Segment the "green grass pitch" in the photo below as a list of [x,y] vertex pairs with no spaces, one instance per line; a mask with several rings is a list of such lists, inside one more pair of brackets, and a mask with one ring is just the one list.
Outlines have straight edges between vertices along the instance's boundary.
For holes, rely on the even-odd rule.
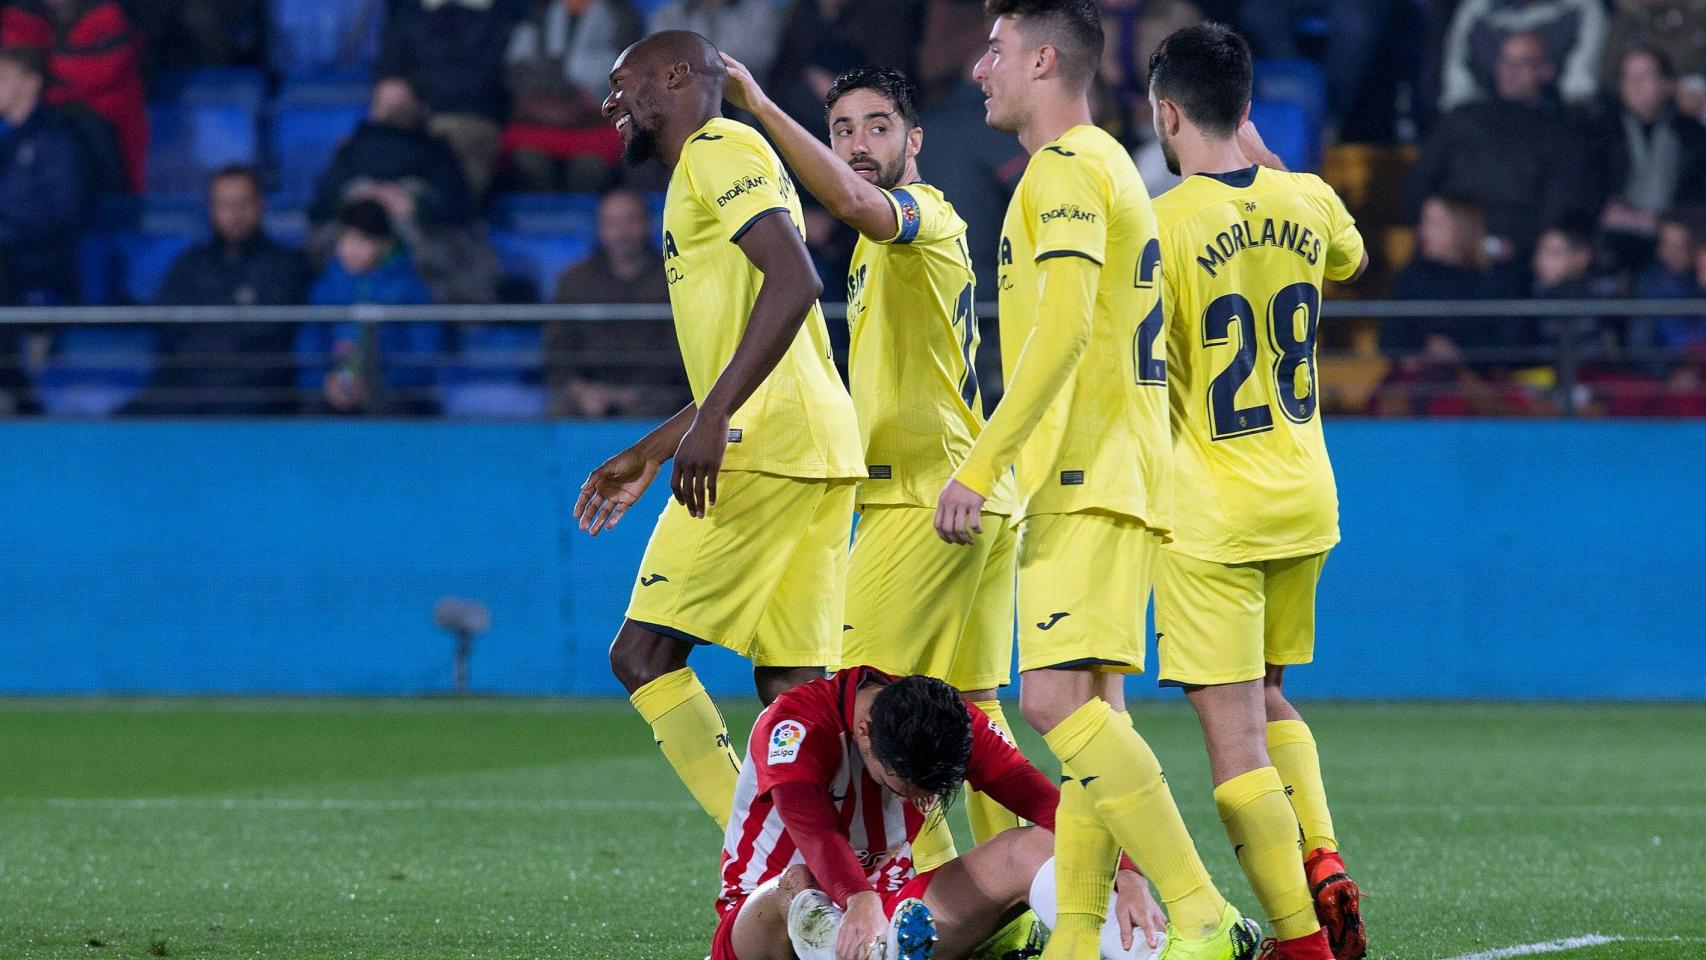
[[[719,836],[675,780],[627,703],[608,701],[29,701],[0,701],[0,958],[407,958],[703,958],[707,949]],[[1346,858],[1363,886],[1374,957],[1425,960],[1591,935],[1620,939],[1547,955],[1569,960],[1706,957],[1706,709],[1698,706],[1305,704],[1320,744]],[[1247,912],[1255,906],[1214,814],[1200,740],[1188,710],[1175,702],[1137,706],[1137,723],[1167,765],[1172,788],[1216,878]],[[754,711],[727,703],[738,737]],[[1025,735],[1021,746],[1049,766],[1039,740]]]

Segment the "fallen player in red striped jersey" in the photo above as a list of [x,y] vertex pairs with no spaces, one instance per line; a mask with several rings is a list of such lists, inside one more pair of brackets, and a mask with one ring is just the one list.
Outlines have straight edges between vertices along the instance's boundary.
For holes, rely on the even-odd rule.
[[[787,691],[758,717],[742,767],[722,856],[722,883],[711,960],[951,960],[968,956],[1028,906],[1047,924],[1053,921],[1052,831],[1060,791],[1017,750],[1007,735],[942,681],[920,676],[897,678],[860,666]],[[966,782],[1035,826],[1007,831],[929,873],[917,874],[912,864],[912,841]],[[1146,882],[1124,858],[1103,930],[1103,955],[1118,959],[1153,956],[1166,922]]]

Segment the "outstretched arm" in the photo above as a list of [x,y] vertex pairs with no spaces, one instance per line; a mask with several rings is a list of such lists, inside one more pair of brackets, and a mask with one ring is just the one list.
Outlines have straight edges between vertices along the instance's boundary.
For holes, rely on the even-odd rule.
[[1001,474],[1009,468],[1055,398],[1072,375],[1089,342],[1100,265],[1082,255],[1054,256],[1039,262],[1038,321],[1023,346],[1004,397],[939,500],[935,523],[939,536],[946,542],[968,544],[981,529],[978,514]]
[[823,142],[790,117],[767,96],[746,67],[725,53],[722,57],[730,76],[725,95],[734,105],[748,110],[761,122],[773,143],[805,187],[835,216],[872,240],[885,243],[895,237],[900,226],[893,204],[883,190],[861,178]]
[[750,398],[784,356],[823,289],[798,230],[784,209],[761,214],[735,241],[764,276],[743,336],[726,366],[704,398],[676,450],[671,485],[675,498],[697,518],[716,502],[716,479],[726,450],[730,417]]

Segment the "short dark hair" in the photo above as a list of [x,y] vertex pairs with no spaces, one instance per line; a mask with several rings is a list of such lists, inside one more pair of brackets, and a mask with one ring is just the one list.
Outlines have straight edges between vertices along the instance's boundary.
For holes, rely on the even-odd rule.
[[1056,47],[1060,54],[1058,62],[1063,76],[1081,86],[1086,86],[1098,73],[1104,38],[1099,6],[1094,0],[985,0],[984,11],[991,17],[1013,17],[1021,20],[1021,27],[1029,39]]
[[368,237],[385,240],[394,238],[390,215],[382,204],[372,199],[358,199],[350,202],[341,208],[338,220],[341,227],[354,230]]
[[39,48],[23,46],[0,46],[0,62],[8,63],[45,80],[48,74],[47,54]]
[[844,72],[834,80],[825,97],[825,111],[830,110],[839,99],[856,90],[869,89],[889,99],[894,105],[896,111],[908,127],[917,127],[921,125],[917,91],[912,82],[899,70],[884,66],[860,66]]
[[1157,98],[1172,101],[1196,125],[1212,135],[1226,137],[1234,134],[1251,99],[1253,76],[1252,58],[1248,44],[1238,33],[1222,24],[1206,22],[1180,29],[1164,39],[1151,56],[1149,63],[1150,84]]
[[241,178],[249,180],[256,193],[264,193],[262,176],[258,168],[252,165],[239,163],[223,166],[213,172],[208,181],[209,190],[215,182],[227,179]]
[[945,810],[952,802],[966,776],[972,753],[971,717],[965,701],[955,689],[939,679],[915,675],[894,681],[879,691],[871,703],[869,736],[875,759],[908,784],[937,796],[939,809]]
[[1655,65],[1665,79],[1676,79],[1674,62],[1667,52],[1655,46],[1644,44],[1635,44],[1625,50],[1619,63],[1625,62],[1632,56],[1645,56],[1653,60]]

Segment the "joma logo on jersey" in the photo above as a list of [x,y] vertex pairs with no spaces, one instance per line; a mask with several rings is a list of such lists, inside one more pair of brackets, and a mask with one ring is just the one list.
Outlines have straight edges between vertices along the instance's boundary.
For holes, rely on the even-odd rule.
[[1086,211],[1075,204],[1065,204],[1052,210],[1043,212],[1040,217],[1042,224],[1047,224],[1055,220],[1064,219],[1072,221],[1095,222],[1099,219],[1099,215],[1093,212]]
[[764,176],[748,177],[741,178],[733,183],[730,189],[717,198],[717,203],[719,207],[725,206],[740,196],[749,192],[754,191],[769,183],[768,178]]

